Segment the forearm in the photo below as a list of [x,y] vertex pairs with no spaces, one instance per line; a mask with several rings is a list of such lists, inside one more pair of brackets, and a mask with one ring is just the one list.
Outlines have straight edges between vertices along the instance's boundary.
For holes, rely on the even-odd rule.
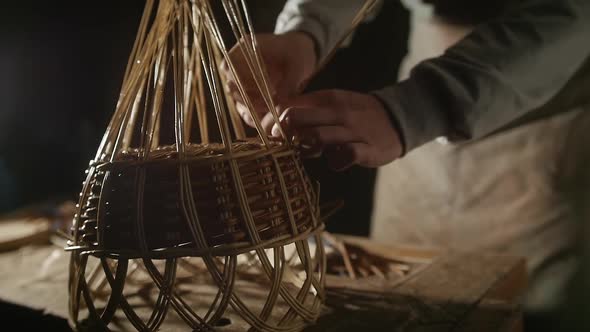
[[407,80],[376,92],[393,113],[399,124],[408,151],[440,136],[446,136],[452,139],[470,139],[484,136],[547,102],[560,90],[578,69],[590,53],[590,36],[588,31],[590,18],[590,2],[582,0],[538,0],[526,2],[520,7],[502,17],[479,26],[463,40],[448,50],[444,55],[424,62],[416,66]]
[[279,34],[292,31],[300,31],[310,34],[316,43],[318,59],[323,59],[331,49],[335,46],[351,25],[353,19],[365,2],[365,0],[288,0],[283,10],[277,20],[275,32]]

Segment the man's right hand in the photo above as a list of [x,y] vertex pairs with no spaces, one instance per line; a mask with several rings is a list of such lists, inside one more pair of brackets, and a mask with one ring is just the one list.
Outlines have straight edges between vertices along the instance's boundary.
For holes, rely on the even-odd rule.
[[[256,38],[260,53],[268,74],[267,78],[274,103],[282,110],[281,104],[301,92],[314,70],[317,62],[317,58],[314,47],[314,42],[311,37],[304,33],[298,32],[290,32],[282,35],[266,34],[257,34]],[[256,83],[240,46],[237,44],[230,50],[229,55],[242,85],[253,106],[253,110],[259,116],[266,131],[269,133],[274,123],[268,112],[268,108]],[[243,120],[250,126],[255,127],[254,121],[238,89],[238,81],[226,63],[221,67],[221,72],[225,76],[227,84],[225,88],[229,90],[236,102],[236,107]]]

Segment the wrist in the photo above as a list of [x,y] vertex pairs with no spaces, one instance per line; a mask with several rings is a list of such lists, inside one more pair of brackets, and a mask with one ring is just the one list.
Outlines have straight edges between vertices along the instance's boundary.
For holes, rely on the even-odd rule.
[[388,103],[384,101],[380,95],[376,93],[370,93],[370,95],[373,99],[379,106],[380,110],[385,113],[397,135],[398,140],[400,145],[400,152],[399,157],[405,156],[407,152],[407,146],[400,120],[395,113],[395,112]]

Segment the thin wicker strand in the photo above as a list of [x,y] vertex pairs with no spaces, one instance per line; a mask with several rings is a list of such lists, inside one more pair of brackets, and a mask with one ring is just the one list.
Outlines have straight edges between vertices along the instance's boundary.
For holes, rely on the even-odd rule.
[[[72,254],[69,285],[71,321],[79,328],[86,317],[94,327],[108,331],[120,322],[121,314],[138,331],[162,330],[171,311],[194,331],[214,331],[216,322],[230,310],[255,331],[292,332],[300,330],[317,319],[324,296],[326,261],[320,235],[322,229],[318,196],[304,171],[296,148],[283,133],[278,140],[269,138],[233,62],[221,32],[219,14],[223,15],[244,59],[255,85],[275,123],[279,121],[268,78],[244,0],[221,0],[221,13],[215,13],[212,0],[147,0],[126,70],[117,106],[83,183],[68,249]],[[181,274],[190,271],[189,258],[200,265],[199,274],[209,279],[212,289],[207,306],[196,306],[180,287]],[[246,257],[264,284],[266,296],[256,307],[236,286],[245,273],[238,260]],[[227,83],[220,71],[223,62],[237,81],[237,90],[254,121],[256,137],[248,138],[231,95],[223,88]],[[148,307],[141,310],[131,298],[135,278],[148,279],[150,287],[142,299]],[[294,251],[286,258],[286,246]]]

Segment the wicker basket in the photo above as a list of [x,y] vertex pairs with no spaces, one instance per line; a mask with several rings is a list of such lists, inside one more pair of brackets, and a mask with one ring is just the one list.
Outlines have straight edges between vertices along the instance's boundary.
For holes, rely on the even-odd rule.
[[[90,250],[96,254],[100,252],[137,258],[142,247],[148,248],[151,257],[169,257],[167,249],[173,249],[172,257],[201,255],[205,254],[222,255],[230,253],[237,254],[251,250],[254,246],[271,247],[282,244],[287,240],[307,236],[323,226],[319,221],[316,197],[296,150],[277,142],[268,150],[259,144],[245,142],[236,144],[237,157],[229,158],[223,154],[219,146],[188,146],[186,159],[181,162],[172,147],[161,148],[147,161],[138,161],[138,151],[125,151],[117,162],[98,162],[93,165],[93,171],[88,188],[90,194],[82,201],[79,221],[75,232],[81,240],[79,249]],[[182,193],[180,179],[184,171],[190,179],[189,193]],[[204,249],[200,247],[193,238],[202,235],[204,239]],[[200,228],[194,231],[189,226],[193,221]],[[137,222],[141,213],[141,232]],[[141,199],[137,198],[141,190]]]
[[[319,213],[317,193],[303,169],[296,144],[283,133],[279,139],[267,137],[256,112],[250,112],[256,124],[255,135],[248,136],[236,111],[233,97],[221,87],[225,78],[219,73],[223,61],[236,73],[221,33],[222,27],[229,28],[249,62],[251,73],[276,124],[279,119],[268,87],[245,5],[235,0],[148,0],[125,76],[118,104],[95,158],[90,164],[80,196],[68,249],[72,252],[70,268],[70,309],[72,326],[79,330],[110,330],[123,325],[139,331],[179,330],[174,321],[182,322],[188,331],[210,331],[218,328],[224,317],[231,317],[232,323],[224,330],[297,331],[314,322],[319,314],[323,298],[325,258],[320,236],[323,226]],[[242,99],[249,110],[253,110],[252,102],[238,80]]]

